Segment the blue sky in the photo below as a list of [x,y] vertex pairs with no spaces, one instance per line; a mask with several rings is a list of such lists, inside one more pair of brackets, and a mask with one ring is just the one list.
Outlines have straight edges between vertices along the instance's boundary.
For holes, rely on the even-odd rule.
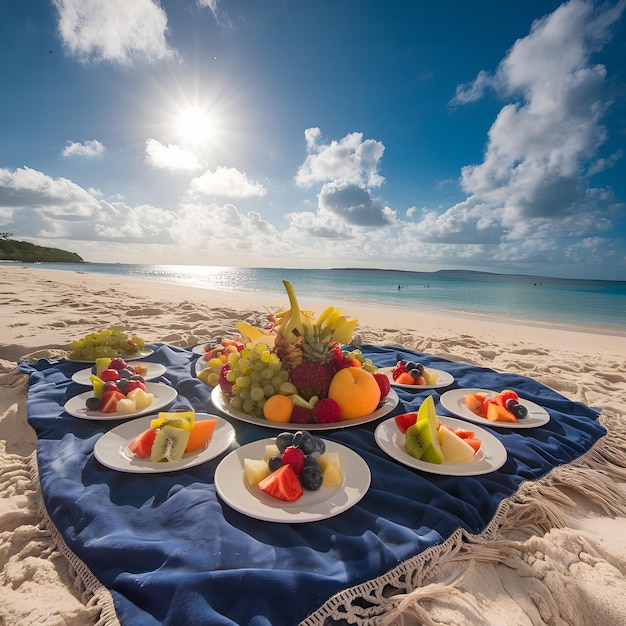
[[559,276],[626,280],[626,0],[550,2],[452,1],[288,0],[55,0],[32,3],[0,0],[0,121],[0,229],[17,239],[78,252],[86,261],[274,267],[375,267],[426,271],[451,268]]

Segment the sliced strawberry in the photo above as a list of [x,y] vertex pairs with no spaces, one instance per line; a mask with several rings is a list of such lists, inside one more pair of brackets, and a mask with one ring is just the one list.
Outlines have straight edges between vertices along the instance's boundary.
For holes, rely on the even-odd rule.
[[519,402],[519,396],[515,391],[506,389],[508,390],[504,390],[494,398],[500,406],[506,407],[507,400],[512,399],[516,402]]
[[122,392],[112,390],[114,391],[107,391],[103,393],[101,401],[100,411],[104,413],[111,413],[116,412],[117,402],[122,399],[126,397]]
[[136,455],[142,458],[150,457],[153,443],[157,433],[156,429],[150,428],[140,434],[128,444],[128,449]]
[[455,434],[463,439],[470,439],[475,437],[475,435],[474,431],[471,431],[460,428],[458,428],[454,430]]
[[258,483],[259,488],[265,493],[280,500],[288,502],[295,501],[303,495],[303,488],[296,474],[290,465],[283,465]]
[[406,413],[395,416],[395,422],[399,430],[404,434],[408,428],[416,423],[417,419],[417,412],[409,412],[411,413]]

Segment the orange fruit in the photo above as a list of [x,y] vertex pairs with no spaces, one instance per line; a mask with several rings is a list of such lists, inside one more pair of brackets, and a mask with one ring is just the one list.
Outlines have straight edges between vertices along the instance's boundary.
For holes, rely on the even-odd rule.
[[194,421],[185,450],[185,452],[191,452],[203,447],[209,442],[215,429],[218,420],[210,420]]
[[266,419],[270,421],[279,422],[289,422],[291,417],[293,406],[292,400],[288,397],[280,394],[277,394],[269,397],[263,407],[263,412]]

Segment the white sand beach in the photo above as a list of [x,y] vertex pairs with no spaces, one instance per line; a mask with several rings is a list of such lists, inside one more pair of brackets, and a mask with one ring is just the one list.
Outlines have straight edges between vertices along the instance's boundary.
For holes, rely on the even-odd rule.
[[[594,472],[595,490],[577,487],[572,473],[560,472],[521,494],[520,502],[534,502],[541,514],[526,522],[514,505],[502,517],[493,547],[447,555],[433,573],[426,568],[415,580],[415,592],[392,600],[378,623],[408,624],[581,625],[617,626],[626,623],[626,444],[623,437],[626,400],[626,336],[533,325],[513,324],[497,320],[328,302],[360,320],[355,335],[365,343],[392,344],[458,361],[529,376],[571,399],[602,408],[602,419],[612,433],[606,471],[599,456],[571,471]],[[98,623],[102,615],[57,547],[40,514],[37,486],[28,469],[37,441],[26,419],[27,377],[16,369],[18,359],[60,358],[70,342],[98,328],[119,324],[150,342],[161,342],[184,347],[236,333],[235,324],[239,319],[259,324],[269,309],[286,308],[287,298],[221,292],[89,274],[0,264],[0,589],[0,625],[87,626]],[[315,301],[299,293],[302,308],[319,309],[319,295]]]

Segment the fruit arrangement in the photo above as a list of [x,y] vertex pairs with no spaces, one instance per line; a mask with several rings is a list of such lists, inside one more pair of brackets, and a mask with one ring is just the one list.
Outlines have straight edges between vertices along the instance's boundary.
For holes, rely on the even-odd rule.
[[126,333],[123,326],[113,326],[107,329],[102,329],[88,334],[81,339],[72,341],[69,346],[68,358],[73,360],[86,361],[93,361],[97,358],[102,357],[114,358],[118,356],[129,357],[138,354],[145,344],[144,340],[136,335],[130,335]]
[[[341,347],[350,342],[357,320],[344,315],[333,306],[328,306],[317,318],[314,312],[301,310],[292,285],[289,281],[283,281],[289,298],[290,308],[270,315],[268,329],[260,329],[243,322],[236,324],[242,336],[231,344],[218,346],[199,376],[209,384],[218,384],[225,400],[231,408],[255,417],[272,421],[303,424],[312,423],[328,423],[366,416],[373,412],[391,389],[386,376],[376,373],[376,366],[357,349],[345,350]],[[215,368],[203,374],[208,367]]]
[[491,396],[484,393],[467,394],[464,398],[467,408],[477,415],[491,421],[497,421],[515,423],[528,417],[528,411],[526,407],[520,403],[518,394],[514,390],[507,389]]
[[396,416],[395,421],[398,428],[405,436],[405,449],[409,455],[429,463],[440,464],[446,461],[452,463],[471,463],[476,453],[480,450],[481,444],[474,432],[461,429],[452,429],[442,424],[437,417],[433,397],[428,396],[417,412],[407,413]]
[[157,417],[151,421],[150,428],[141,433],[128,444],[128,450],[133,454],[142,459],[149,459],[153,462],[169,462],[179,460],[185,453],[201,451],[209,444],[217,423],[215,419],[196,421],[194,411],[186,412],[160,412]]
[[427,369],[422,364],[406,360],[400,360],[392,370],[392,377],[395,382],[400,385],[413,385],[417,386],[430,385],[436,385],[439,380],[439,376],[437,373]]
[[202,362],[205,366],[198,374],[198,378],[213,388],[219,384],[219,378],[222,366],[228,361],[228,355],[232,352],[237,352],[244,349],[244,344],[236,340],[222,339],[217,345],[207,344],[204,347],[204,354],[200,357]]
[[140,371],[144,373],[148,369],[141,365],[133,366],[120,357],[111,358],[103,357],[96,359],[95,372],[90,377],[94,395],[86,399],[85,404],[88,411],[98,411],[104,413],[118,412],[124,414],[128,414],[143,410],[149,407],[154,399],[154,395],[147,392],[143,376]]
[[244,459],[244,477],[248,486],[252,488],[257,487],[271,497],[287,502],[292,502],[302,497],[305,491],[315,491],[323,487],[339,487],[343,481],[343,473],[338,452],[325,452],[325,442],[307,431],[284,432],[276,436],[275,443],[266,445],[264,459]]

